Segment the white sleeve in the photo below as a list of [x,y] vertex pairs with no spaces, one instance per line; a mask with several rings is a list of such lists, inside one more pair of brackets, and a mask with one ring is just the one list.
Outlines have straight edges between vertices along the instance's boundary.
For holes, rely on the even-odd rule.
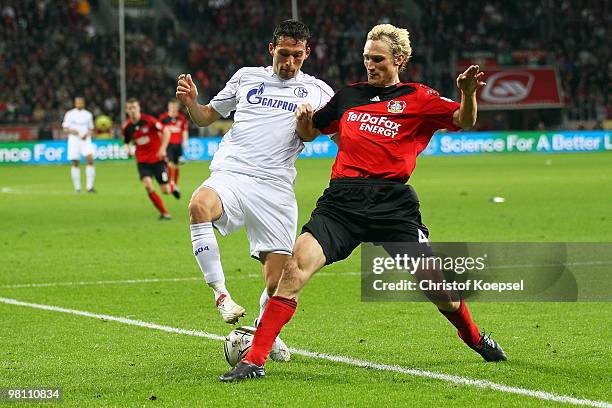
[[66,112],[66,113],[63,120],[62,124],[62,128],[69,128],[70,126],[70,112]]
[[332,88],[323,81],[317,79],[314,83],[320,92],[320,98],[319,103],[317,107],[313,110],[316,111],[320,109],[327,104],[332,97],[334,96],[334,92]]
[[226,84],[224,88],[209,102],[215,111],[225,118],[227,118],[231,112],[235,110],[237,105],[237,91],[244,71],[243,67],[236,72]]
[[95,129],[94,128],[93,114],[89,113],[88,129],[91,130]]

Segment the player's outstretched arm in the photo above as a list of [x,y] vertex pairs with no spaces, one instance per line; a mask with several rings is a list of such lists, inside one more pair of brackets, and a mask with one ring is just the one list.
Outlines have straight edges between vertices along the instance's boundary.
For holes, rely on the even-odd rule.
[[178,78],[178,82],[176,92],[176,96],[186,107],[193,122],[202,127],[208,126],[220,118],[220,114],[214,110],[210,104],[202,105],[197,102],[198,93],[197,88],[190,74],[181,74]]
[[127,142],[125,143],[124,143],[123,147],[127,154],[130,159],[133,155],[130,144],[131,143]]
[[311,141],[315,139],[321,133],[318,129],[314,128],[313,120],[312,120],[314,112],[310,104],[302,104],[297,108],[295,113],[296,119],[296,130],[301,140],[306,141]]
[[476,91],[487,84],[482,80],[485,72],[481,72],[478,65],[472,65],[463,73],[458,76],[456,82],[461,91],[461,103],[460,107],[453,115],[453,123],[463,129],[470,128],[475,125],[477,116],[477,110]]

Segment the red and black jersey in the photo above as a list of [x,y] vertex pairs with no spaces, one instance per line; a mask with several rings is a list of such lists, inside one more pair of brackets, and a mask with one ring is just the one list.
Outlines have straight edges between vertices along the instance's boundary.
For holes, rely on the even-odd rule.
[[388,87],[375,87],[366,83],[358,83],[343,88],[320,110],[315,113],[313,119],[314,127],[327,134],[339,133],[339,150],[333,166],[331,178],[374,178],[393,179],[404,182],[408,180],[416,164],[416,158],[426,147],[435,131],[439,129],[460,130],[453,124],[452,117],[461,104],[440,96],[437,91],[419,83],[401,83]]
[[141,114],[140,120],[134,124],[130,118],[123,126],[122,131],[125,143],[133,141],[136,148],[136,161],[140,163],[153,163],[161,161],[157,155],[162,143],[161,135],[162,125],[153,115]]
[[164,112],[159,118],[162,124],[169,129],[170,133],[170,137],[169,144],[178,144],[182,143],[182,137],[183,131],[187,129],[187,121],[185,117],[182,113],[178,112],[178,116],[174,117],[169,116],[168,112]]

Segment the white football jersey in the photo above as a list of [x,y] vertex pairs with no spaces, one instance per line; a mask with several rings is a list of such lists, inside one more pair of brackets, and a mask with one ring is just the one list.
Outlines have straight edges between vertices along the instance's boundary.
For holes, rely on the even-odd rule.
[[330,100],[334,93],[332,89],[322,81],[300,71],[293,79],[283,80],[274,73],[272,67],[245,67],[237,71],[227,83],[224,89],[210,101],[211,106],[225,118],[235,109],[234,122],[231,128],[225,135],[210,165],[210,171],[225,170],[267,179],[274,179],[293,183],[296,175],[295,161],[304,146],[296,131],[295,111],[300,104],[309,103],[315,111],[321,108]]
[[[93,117],[92,113],[85,109],[78,110],[74,108],[66,112],[62,125],[63,128],[69,128],[77,130],[81,138],[86,135],[89,131],[94,129]],[[76,136],[71,134],[68,136]]]

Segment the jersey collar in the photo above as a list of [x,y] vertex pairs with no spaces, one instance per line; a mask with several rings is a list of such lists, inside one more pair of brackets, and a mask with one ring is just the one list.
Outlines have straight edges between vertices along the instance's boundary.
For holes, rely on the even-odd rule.
[[277,74],[273,72],[273,70],[272,66],[267,66],[265,69],[268,74],[272,77],[279,80],[281,82],[285,83],[293,81],[296,82],[302,78],[304,74],[301,70],[299,70],[297,75],[293,78],[286,80],[280,78]]

